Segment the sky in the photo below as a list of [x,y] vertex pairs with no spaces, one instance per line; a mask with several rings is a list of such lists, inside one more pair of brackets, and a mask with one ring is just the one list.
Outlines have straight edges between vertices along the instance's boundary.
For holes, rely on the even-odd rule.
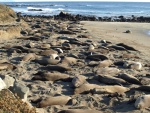
[[[150,2],[150,0],[70,0],[73,1],[112,1],[125,2]],[[49,2],[54,1],[54,2],[57,1],[71,1],[69,0],[0,0],[0,2],[29,2],[34,1],[32,2],[41,1],[43,2],[44,1],[51,1]]]

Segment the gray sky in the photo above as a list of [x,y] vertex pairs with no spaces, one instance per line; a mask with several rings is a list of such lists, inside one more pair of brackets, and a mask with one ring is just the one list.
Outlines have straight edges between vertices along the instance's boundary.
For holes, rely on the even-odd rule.
[[[38,1],[51,1],[49,2],[54,1],[71,1],[69,0],[0,0],[1,2],[5,2],[3,1],[8,2],[13,2],[11,1],[18,2],[28,2],[35,1],[33,2]],[[84,1],[114,1],[125,2],[123,1],[130,2],[150,2],[150,0],[81,0]],[[80,0],[70,0],[73,1],[82,1]]]

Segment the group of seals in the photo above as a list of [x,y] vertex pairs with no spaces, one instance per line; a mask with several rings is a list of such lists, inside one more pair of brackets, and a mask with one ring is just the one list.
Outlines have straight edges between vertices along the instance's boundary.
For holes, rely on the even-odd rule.
[[[23,71],[27,71],[32,70],[27,74],[29,74],[30,82],[27,83],[31,90],[31,95],[29,96],[29,100],[32,100],[35,95],[38,97],[40,96],[48,97],[35,104],[41,108],[48,109],[47,105],[48,106],[52,107],[56,105],[61,105],[54,111],[60,113],[100,113],[109,108],[110,107],[105,104],[116,98],[123,100],[128,100],[129,96],[119,96],[124,94],[133,95],[133,90],[149,91],[149,86],[150,82],[147,81],[144,86],[143,81],[145,81],[141,75],[142,70],[146,70],[143,64],[144,60],[141,60],[139,53],[136,49],[123,43],[115,44],[106,40],[96,40],[91,38],[93,37],[84,30],[80,28],[81,24],[77,22],[73,22],[51,21],[50,20],[44,21],[34,18],[33,20],[29,21],[29,25],[31,25],[31,30],[26,34],[28,38],[20,39],[24,41],[24,46],[18,46],[2,47],[9,53],[13,53],[10,55],[12,63],[16,56],[21,57],[20,63],[24,63],[25,68],[23,68],[21,73],[26,73]],[[150,106],[145,99],[149,97],[144,95],[144,100],[142,100],[143,96],[138,98],[135,107],[140,108],[146,108]],[[0,65],[0,70],[11,70],[15,73],[13,70],[17,67],[11,63],[6,62],[2,62]],[[83,103],[88,101],[89,106],[82,106],[82,101],[80,100],[84,100]],[[44,93],[44,95],[40,95],[42,91],[46,91],[50,91],[50,95]],[[75,104],[69,103],[73,98],[77,101]],[[61,88],[61,95],[57,92],[57,88]],[[53,94],[51,89],[55,90],[57,93]],[[89,110],[90,106],[94,106],[92,110]],[[85,107],[88,109],[78,109],[81,107]],[[49,34],[45,32],[57,34],[58,35]],[[116,96],[108,97],[112,94]],[[114,106],[115,110],[118,105]],[[134,85],[138,85],[135,89]],[[103,98],[102,102],[99,98]],[[63,108],[61,108],[65,105],[68,105]],[[23,80],[24,82],[29,80]],[[122,104],[120,102],[120,107]],[[149,69],[147,66],[147,70]]]

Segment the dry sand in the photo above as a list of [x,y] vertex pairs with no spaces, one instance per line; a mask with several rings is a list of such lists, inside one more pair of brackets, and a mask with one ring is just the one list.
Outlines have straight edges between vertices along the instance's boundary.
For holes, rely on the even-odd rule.
[[[149,23],[134,23],[98,22],[80,22],[83,24],[78,24],[67,22],[50,20],[38,18],[28,18],[24,20],[27,21],[29,25],[29,29],[25,30],[26,34],[19,39],[12,39],[1,42],[0,47],[6,47],[2,49],[0,55],[1,59],[7,59],[13,64],[18,66],[16,70],[12,71],[1,70],[1,74],[15,77],[18,80],[23,82],[26,86],[30,88],[30,92],[28,96],[28,101],[31,102],[35,100],[40,98],[44,98],[52,96],[61,95],[69,96],[73,99],[66,105],[58,105],[50,106],[42,108],[37,108],[40,113],[52,113],[57,112],[61,110],[68,109],[90,109],[102,111],[104,113],[121,113],[125,112],[132,113],[142,113],[134,107],[134,101],[129,103],[131,96],[137,96],[143,94],[148,94],[150,93],[145,91],[131,90],[125,94],[127,96],[118,97],[120,96],[114,97],[116,96],[109,97],[108,94],[81,94],[75,95],[73,94],[75,89],[71,81],[61,81],[61,80],[53,82],[50,81],[32,80],[34,74],[39,71],[48,72],[52,71],[48,69],[53,65],[42,65],[35,61],[31,61],[23,62],[19,61],[29,52],[34,52],[38,57],[36,58],[42,57],[39,52],[46,50],[40,46],[44,44],[49,44],[52,46],[47,50],[51,50],[57,47],[62,47],[64,53],[57,54],[63,59],[64,56],[67,56],[76,58],[79,60],[76,64],[76,60],[67,65],[70,69],[71,67],[71,71],[60,72],[66,74],[68,74],[71,79],[77,75],[81,75],[86,77],[87,83],[91,84],[95,84],[100,86],[105,84],[100,82],[94,78],[95,74],[94,75],[93,70],[94,66],[89,66],[88,64],[90,60],[86,59],[88,52],[88,46],[93,43],[97,44],[96,49],[94,50],[97,55],[101,52],[114,62],[119,61],[125,60],[119,57],[128,52],[126,51],[113,50],[110,47],[108,51],[99,47],[104,43],[99,42],[102,40],[106,40],[112,42],[112,44],[116,44],[122,42],[126,44],[131,46],[140,51],[141,52],[133,51],[129,51],[140,57],[138,60],[137,58],[125,59],[128,60],[138,61],[142,62],[143,67],[141,71],[130,69],[124,69],[124,68],[114,64],[109,67],[117,67],[121,72],[125,72],[137,77],[138,80],[146,75],[150,73],[150,66],[144,66],[148,63],[150,54],[149,51],[150,47],[149,42],[150,42],[150,38],[145,32],[149,30]],[[63,40],[57,37],[67,38],[65,40],[69,41],[71,36],[72,40],[70,42],[72,47],[70,50],[66,50],[63,45],[66,45]],[[69,31],[76,33],[77,34],[60,34],[59,31],[64,30],[67,26],[71,26]],[[27,43],[28,45],[30,41],[36,45],[31,48],[27,48]],[[92,38],[77,38],[78,35],[85,35]],[[137,86],[132,84],[130,85],[122,85],[129,88]],[[131,30],[133,32],[131,34],[123,33],[127,30]],[[142,112],[147,113],[150,111],[147,109]],[[41,40],[41,36],[45,36],[44,39]],[[31,103],[36,107],[36,103]],[[60,63],[56,65],[61,65],[61,61]],[[17,46],[17,50],[15,47],[13,46]],[[73,40],[75,41],[73,45]],[[19,48],[18,46],[23,46]],[[95,64],[98,62],[96,60]],[[150,84],[150,81],[147,83]],[[84,30],[84,28],[88,30]]]
[[[150,52],[150,35],[148,35],[148,31],[150,31],[150,23],[141,23],[123,22],[91,22],[86,21],[82,22],[84,24],[84,28],[88,30],[94,38],[102,39],[114,42],[115,43],[124,43],[132,46],[136,48],[144,54],[146,59],[149,60]],[[129,30],[133,33],[123,33],[127,31],[125,30]]]

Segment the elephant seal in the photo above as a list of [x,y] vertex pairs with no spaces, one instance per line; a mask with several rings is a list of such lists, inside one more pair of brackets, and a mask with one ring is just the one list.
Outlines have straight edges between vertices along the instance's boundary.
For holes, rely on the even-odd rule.
[[46,57],[42,57],[42,59],[36,61],[40,64],[43,65],[49,65],[47,64],[55,65],[59,63],[61,59],[57,54],[51,54],[50,56]]
[[69,75],[57,72],[39,72],[33,75],[35,76],[31,79],[33,80],[36,80],[49,81],[64,80],[69,78]]
[[97,61],[101,61],[109,59],[108,58],[108,57],[102,54],[92,54],[94,55],[89,55],[85,58],[87,59]]
[[93,91],[94,94],[103,94],[101,93],[108,94],[113,94],[118,93],[119,94],[123,94],[131,89],[121,86],[117,85],[112,85],[114,86],[102,86],[99,88],[95,88]]
[[54,97],[50,96],[51,97],[48,97],[42,100],[38,103],[37,102],[37,107],[41,108],[53,105],[64,105],[68,103],[68,101],[72,98],[69,96],[58,96]]
[[119,73],[121,71],[119,69],[111,67],[107,67],[103,68],[94,67],[93,72],[98,75],[98,74],[101,75],[109,75],[113,76]]
[[143,95],[139,97],[138,97],[135,102],[135,107],[139,109],[144,109],[150,107],[150,95]]
[[141,82],[135,77],[126,73],[121,73],[123,74],[119,74],[117,77],[121,78],[130,83],[135,84],[141,85]]
[[77,75],[79,76],[75,76],[72,80],[72,85],[73,83],[74,87],[78,87],[85,83],[86,81],[86,77],[85,76]]
[[139,58],[137,55],[133,54],[129,53],[131,54],[127,53],[125,54],[124,55],[123,53],[122,58]]
[[0,65],[0,70],[13,70],[17,68],[17,67],[12,64],[6,62],[1,64]]
[[103,113],[100,111],[95,110],[81,109],[67,109],[69,110],[64,110],[57,112],[60,113]]
[[25,62],[29,61],[37,59],[36,58],[36,54],[32,53],[28,53],[30,54],[26,54],[22,59],[22,61],[27,61]]
[[107,67],[108,67],[114,63],[110,60],[103,60],[105,61],[101,61],[96,67],[100,68],[104,67],[102,68]]
[[97,75],[98,80],[103,83],[110,85],[119,85],[122,84],[120,85],[124,84],[128,84],[125,80],[118,78],[106,75]]
[[142,64],[139,62],[129,61],[125,61],[123,65],[124,68],[129,68],[135,70],[141,70],[142,68]]
[[62,59],[62,64],[73,65],[77,63],[77,59],[72,57],[64,57],[63,61]]

